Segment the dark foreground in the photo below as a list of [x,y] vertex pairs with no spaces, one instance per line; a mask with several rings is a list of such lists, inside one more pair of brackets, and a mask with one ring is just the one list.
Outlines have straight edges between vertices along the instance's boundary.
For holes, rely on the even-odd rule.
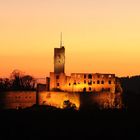
[[9,110],[1,111],[0,114],[0,139],[32,139],[36,138],[39,139],[59,139],[61,138],[66,140],[69,139],[78,139],[76,140],[83,139],[104,139],[102,140],[109,139],[115,140],[124,139],[137,139],[140,134],[139,131],[140,118],[137,112],[121,110],[122,111],[114,110],[107,110],[101,111],[97,110],[84,111],[62,110],[58,110],[54,108],[47,109],[41,109],[37,108],[39,109],[29,110],[31,109],[23,110]]

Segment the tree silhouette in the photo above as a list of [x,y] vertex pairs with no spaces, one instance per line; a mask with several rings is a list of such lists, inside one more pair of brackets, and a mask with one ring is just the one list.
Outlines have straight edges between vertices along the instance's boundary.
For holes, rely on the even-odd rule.
[[12,83],[12,87],[14,90],[18,90],[22,89],[22,81],[21,80],[23,75],[21,71],[17,70],[15,70],[11,73],[11,77],[10,75]]
[[19,70],[14,70],[11,75],[12,87],[14,90],[33,90],[35,87],[35,82],[36,82],[34,78],[33,77],[29,75],[25,75],[24,73]]
[[21,80],[23,88],[28,89],[33,89],[35,86],[35,82],[36,82],[34,78],[33,77],[29,75],[26,75],[22,77]]

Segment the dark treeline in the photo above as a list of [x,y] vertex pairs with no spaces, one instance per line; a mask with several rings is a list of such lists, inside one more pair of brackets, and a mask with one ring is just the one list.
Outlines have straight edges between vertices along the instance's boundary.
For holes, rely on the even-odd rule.
[[4,91],[15,90],[15,91],[18,90],[16,91],[23,90],[35,90],[35,84],[36,82],[34,78],[30,75],[26,75],[22,73],[22,72],[18,70],[15,70],[11,73],[10,78],[0,78],[0,91]]
[[121,85],[123,90],[123,101],[127,108],[133,110],[140,110],[140,101],[139,103],[140,99],[140,76],[134,76],[132,77],[124,77],[120,78]]

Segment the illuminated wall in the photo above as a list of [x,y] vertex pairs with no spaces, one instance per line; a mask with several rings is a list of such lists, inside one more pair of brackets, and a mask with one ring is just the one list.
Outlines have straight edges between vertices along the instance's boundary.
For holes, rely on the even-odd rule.
[[101,74],[95,73],[97,74],[78,73],[72,73],[71,76],[66,76],[66,75],[61,73],[60,75],[53,73],[51,73],[50,76],[50,90],[59,89],[63,91],[72,92],[84,92],[82,91],[89,92],[101,92],[106,91],[110,92],[115,93],[116,79],[114,74]]
[[45,105],[52,106],[57,108],[61,108],[61,109],[65,108],[67,104],[63,104],[68,101],[70,103],[75,106],[76,111],[77,110],[85,108],[87,109],[89,106],[93,107],[97,105],[99,109],[100,107],[101,109],[106,108],[121,108],[122,106],[122,104],[121,93],[113,94],[115,93],[105,92],[101,92],[97,94],[84,94],[78,93],[60,92],[43,91],[37,93],[38,97],[37,99],[36,97],[36,93],[34,92],[6,92],[2,94],[5,96],[1,97],[0,98],[0,109],[20,109],[20,108],[24,109],[30,107],[31,107],[36,104],[36,99],[37,101],[37,105]]
[[61,92],[42,92],[38,93],[38,101],[39,105],[47,105],[52,106],[63,109],[64,107],[64,101],[69,101],[76,106],[76,109],[79,109],[80,107],[80,98],[79,94],[77,94],[73,93],[73,94]]
[[51,72],[50,75],[50,89],[51,91],[55,89],[64,89],[64,88],[66,84],[66,83],[67,78],[65,74],[66,73],[56,74],[53,72]]
[[96,107],[100,109],[115,108],[122,108],[122,106],[121,93],[113,94],[115,93],[105,92],[101,92],[97,94],[84,94],[78,93],[60,92],[49,92],[43,91],[45,92],[39,92],[38,95],[38,104],[41,105],[45,105],[52,106],[58,108],[64,109],[65,107],[64,101],[69,101],[70,103],[75,105],[76,107],[75,109],[77,110],[86,108],[87,110],[89,106],[93,108]]

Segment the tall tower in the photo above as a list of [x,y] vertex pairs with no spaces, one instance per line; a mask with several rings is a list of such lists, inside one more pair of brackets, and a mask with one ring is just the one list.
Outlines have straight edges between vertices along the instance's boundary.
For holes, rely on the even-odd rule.
[[61,32],[60,43],[60,48],[54,48],[54,73],[56,74],[65,73],[65,49],[63,45],[62,44],[62,34]]

